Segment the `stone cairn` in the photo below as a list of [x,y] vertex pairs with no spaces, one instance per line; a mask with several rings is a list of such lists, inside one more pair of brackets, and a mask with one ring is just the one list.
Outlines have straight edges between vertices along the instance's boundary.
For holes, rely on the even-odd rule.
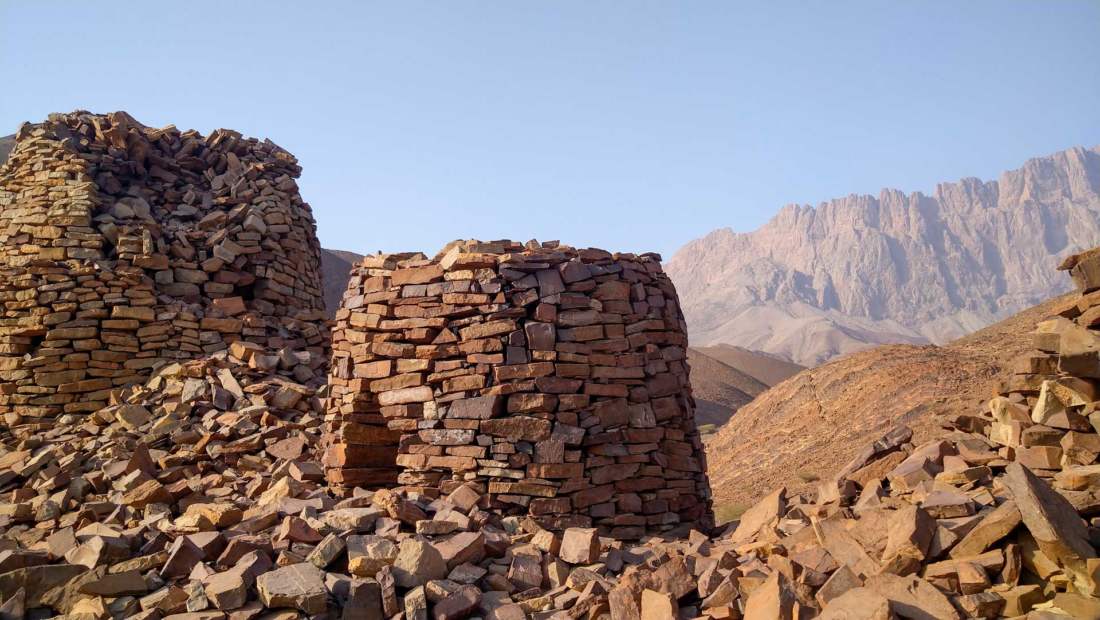
[[146,128],[123,112],[104,115],[79,112],[51,115],[46,122],[21,126],[14,151],[0,169],[0,412],[8,425],[95,412],[107,404],[112,390],[144,381],[154,367],[223,350],[240,339],[275,350],[292,351],[299,381],[307,381],[327,356],[328,337],[323,322],[319,249],[310,207],[300,199],[295,180],[301,171],[293,156],[269,141],[250,140],[230,130],[218,130],[205,137],[194,131]]
[[610,537],[628,539],[682,524],[711,520],[704,452],[693,418],[694,407],[685,360],[686,331],[676,294],[656,255],[611,254],[598,249],[577,249],[557,244],[470,241],[450,243],[435,259],[411,254],[369,256],[353,271],[335,326],[326,421],[327,447],[324,457],[329,482],[338,487],[400,485],[427,494],[449,493],[465,483],[475,483],[488,508],[500,514],[528,514],[549,529],[594,526]]

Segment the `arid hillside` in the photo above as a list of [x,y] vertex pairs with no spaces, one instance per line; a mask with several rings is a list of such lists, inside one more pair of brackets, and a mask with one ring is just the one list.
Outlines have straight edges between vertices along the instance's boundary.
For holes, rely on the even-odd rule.
[[1013,358],[1031,349],[1030,330],[1068,299],[1060,296],[945,346],[925,345],[887,345],[855,353],[803,372],[775,386],[738,411],[707,444],[710,479],[718,503],[750,504],[782,484],[795,492],[813,489],[816,480],[836,471],[861,448],[898,424],[911,426],[916,444],[936,434],[938,415],[973,411],[992,394],[997,381],[1009,374]]
[[808,367],[873,345],[890,343],[943,344],[1067,291],[1070,285],[1054,269],[1062,258],[1100,243],[1100,148],[1075,148],[1031,160],[993,181],[970,178],[938,185],[930,195],[885,189],[877,196],[849,195],[816,206],[791,205],[781,209],[765,226],[745,234],[722,228],[683,246],[666,267],[680,294],[693,347],[725,343],[777,354]]
[[773,386],[805,369],[804,367],[774,355],[727,344],[720,344],[715,346],[699,347],[694,347],[695,350],[721,362],[755,379],[766,386]]
[[765,384],[743,372],[694,349],[688,349],[688,361],[691,368],[691,383],[696,405],[695,417],[697,425],[713,425],[719,427],[727,422],[732,414],[768,388]]

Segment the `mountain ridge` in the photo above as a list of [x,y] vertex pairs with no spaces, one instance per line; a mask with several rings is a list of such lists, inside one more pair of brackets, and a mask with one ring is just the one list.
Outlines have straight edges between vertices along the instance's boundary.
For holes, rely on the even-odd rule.
[[767,387],[773,386],[805,369],[804,367],[775,355],[747,349],[726,344],[720,344],[712,347],[695,347],[688,350],[698,352],[735,369],[748,376]]
[[1067,290],[1067,284],[1052,274],[1060,257],[1100,244],[1100,147],[1076,147],[1031,160],[989,182],[971,177],[938,184],[932,194],[885,189],[876,196],[854,194],[812,206],[788,204],[758,230],[742,234],[723,227],[683,246],[666,265],[681,297],[694,347],[725,343],[773,353],[808,366],[879,343],[945,343]]

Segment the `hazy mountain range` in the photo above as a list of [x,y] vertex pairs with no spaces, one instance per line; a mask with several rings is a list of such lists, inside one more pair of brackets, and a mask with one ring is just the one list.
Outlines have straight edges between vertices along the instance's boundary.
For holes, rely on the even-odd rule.
[[944,343],[1068,290],[1069,283],[1054,270],[1061,257],[1100,244],[1100,148],[1076,148],[1030,160],[992,182],[969,178],[939,185],[931,196],[886,189],[877,197],[852,195],[813,207],[788,205],[759,230],[744,234],[721,228],[682,247],[666,267],[679,291],[693,346],[725,343],[776,354],[807,366],[880,343]]

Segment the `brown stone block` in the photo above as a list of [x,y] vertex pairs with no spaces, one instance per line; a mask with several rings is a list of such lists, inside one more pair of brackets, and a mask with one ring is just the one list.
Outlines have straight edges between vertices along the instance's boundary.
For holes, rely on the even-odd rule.
[[355,364],[353,372],[355,377],[367,379],[377,379],[387,377],[391,374],[393,366],[392,360],[381,360],[379,361],[359,363]]
[[391,430],[384,426],[376,425],[368,425],[353,423],[344,423],[339,431],[344,441],[354,444],[383,446],[390,445],[396,445],[401,434]]
[[369,383],[369,390],[376,393],[383,392],[390,392],[407,388],[412,388],[423,385],[425,376],[421,373],[407,373],[374,380]]
[[534,442],[549,438],[551,430],[551,423],[547,420],[525,416],[516,416],[507,418],[486,420],[481,423],[481,431],[486,434],[503,437],[511,441],[529,441]]
[[447,407],[446,418],[466,419],[487,420],[502,413],[504,408],[504,398],[498,395],[489,395],[452,401]]
[[484,387],[486,383],[486,378],[484,375],[470,374],[447,379],[442,382],[442,390],[447,393],[478,390]]
[[399,269],[395,271],[391,274],[390,286],[403,286],[411,284],[423,284],[432,282],[442,280],[443,276],[443,267],[437,264],[422,267]]
[[380,405],[384,406],[427,402],[432,400],[433,396],[433,392],[431,388],[427,386],[422,386],[418,387],[410,387],[392,391],[382,392],[378,394],[378,401]]
[[581,478],[584,474],[584,466],[580,463],[532,463],[527,466],[527,476],[534,478],[559,479],[566,478]]
[[385,467],[394,465],[397,454],[396,443],[392,446],[376,445],[365,446],[361,445],[346,445],[342,444],[327,447],[321,460],[325,467],[340,468],[375,467]]
[[570,498],[541,498],[533,499],[529,505],[529,510],[532,515],[538,515],[559,514],[568,513],[572,508],[572,503]]
[[553,487],[531,483],[517,482],[489,482],[489,494],[512,494],[538,497],[551,498],[556,495],[556,491]]
[[517,393],[509,396],[507,403],[507,413],[520,413],[551,412],[556,408],[558,400],[557,396],[549,394],[533,393]]
[[572,494],[571,498],[574,507],[578,509],[586,508],[592,505],[609,501],[614,497],[616,490],[614,485],[602,485],[600,486],[593,486],[579,491]]
[[465,471],[475,469],[477,465],[476,459],[470,457],[454,456],[427,456],[427,467],[436,467],[449,469],[457,471]]
[[494,380],[499,382],[520,379],[530,379],[552,375],[555,371],[555,364],[550,362],[536,362],[536,363],[512,365],[510,366],[497,366],[493,368]]
[[392,486],[396,484],[399,469],[395,468],[350,468],[326,469],[326,478],[334,484],[349,486]]

